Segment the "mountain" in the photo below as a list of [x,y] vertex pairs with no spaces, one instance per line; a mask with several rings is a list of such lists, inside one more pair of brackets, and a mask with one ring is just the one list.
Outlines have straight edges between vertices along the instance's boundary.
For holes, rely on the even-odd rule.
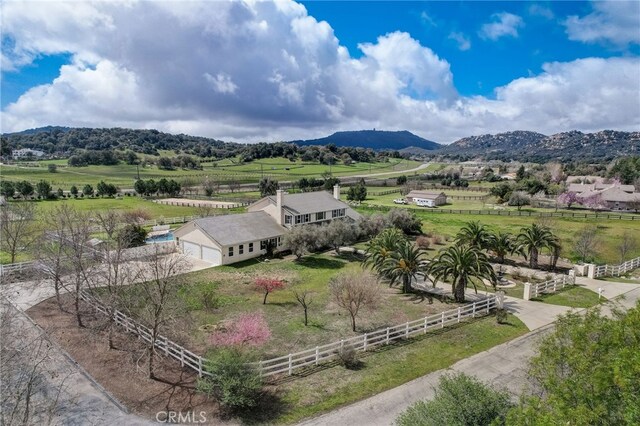
[[32,135],[40,133],[65,132],[67,132],[73,129],[69,127],[59,126],[46,126],[44,127],[34,128],[12,133],[8,133],[5,135]]
[[375,150],[400,150],[411,147],[420,148],[431,151],[439,149],[443,146],[433,141],[422,138],[407,131],[388,131],[366,130],[348,131],[337,132],[327,137],[310,140],[300,140],[291,142],[301,146],[334,144],[339,147],[354,147],[371,148]]
[[577,131],[564,132],[548,136],[539,133],[527,131],[517,131],[488,135],[465,137],[435,152],[439,155],[467,159],[474,158],[529,161],[540,162],[552,160],[569,161],[576,159],[583,160],[607,160],[622,156],[635,155],[640,155],[640,132],[625,132],[609,130],[594,133],[584,133]]

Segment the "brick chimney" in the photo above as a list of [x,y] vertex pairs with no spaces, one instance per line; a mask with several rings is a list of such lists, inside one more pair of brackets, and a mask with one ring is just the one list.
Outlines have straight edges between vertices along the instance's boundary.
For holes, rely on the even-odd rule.
[[333,196],[336,200],[340,200],[340,186],[339,184],[335,184],[333,188]]
[[276,216],[276,222],[280,225],[282,225],[283,221],[283,195],[284,191],[280,189],[276,191],[276,207],[277,211]]

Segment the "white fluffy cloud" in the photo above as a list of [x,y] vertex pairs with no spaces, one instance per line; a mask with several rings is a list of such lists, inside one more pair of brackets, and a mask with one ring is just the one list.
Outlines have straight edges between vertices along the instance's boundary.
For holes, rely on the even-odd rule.
[[485,39],[496,40],[504,36],[518,37],[518,29],[524,25],[524,23],[521,17],[507,12],[502,12],[500,13],[496,13],[492,15],[492,21],[482,25],[481,29],[479,32],[480,37]]
[[459,50],[464,51],[469,50],[471,47],[471,42],[469,38],[463,33],[454,31],[449,34],[448,38],[455,41],[457,43]]
[[[406,129],[444,143],[472,134],[522,129],[551,133],[565,130],[636,129],[640,127],[640,107],[637,102],[640,62],[635,58],[613,59],[589,59],[545,65],[543,74],[514,81],[496,90],[495,99],[480,97],[461,97],[456,91],[449,63],[406,33],[396,32],[380,36],[375,43],[361,43],[362,57],[354,58],[338,41],[328,23],[318,21],[296,2],[130,2],[122,3],[45,3],[34,13],[33,9],[17,2],[2,2],[4,35],[12,41],[2,52],[7,66],[18,68],[40,54],[72,53],[73,63],[61,67],[59,76],[49,84],[34,87],[2,111],[2,131],[15,131],[43,125],[152,128],[242,141],[281,140],[318,137],[337,130],[369,128]],[[489,34],[514,35],[506,27]]]
[[603,42],[623,47],[629,44],[640,44],[640,1],[599,1],[593,3],[594,11],[584,17],[570,16],[564,23],[568,35],[571,40],[586,42]]

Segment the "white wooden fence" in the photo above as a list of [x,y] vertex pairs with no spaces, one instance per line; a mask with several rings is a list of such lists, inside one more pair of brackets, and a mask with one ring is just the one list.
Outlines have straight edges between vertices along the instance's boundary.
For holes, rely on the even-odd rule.
[[185,223],[200,218],[200,216],[196,215],[190,216],[183,216],[167,218],[161,218],[148,220],[143,222],[141,226],[152,226],[168,224],[172,224]]
[[575,285],[575,275],[571,274],[567,275],[560,275],[550,280],[540,283],[524,283],[524,299],[528,300],[539,297],[541,294],[552,293],[557,291],[569,285]]
[[593,278],[596,278],[606,276],[619,276],[624,274],[635,269],[640,268],[640,257],[630,260],[618,265],[593,265]]
[[[449,325],[460,323],[463,319],[483,316],[489,314],[498,304],[497,296],[493,295],[482,300],[454,309],[396,326],[386,328],[329,344],[267,360],[261,361],[256,364],[264,377],[284,373],[290,375],[296,370],[310,366],[318,365],[336,358],[339,352],[346,345],[350,345],[355,351],[366,351],[399,340],[407,339],[420,334],[426,334],[429,330],[441,329]],[[159,335],[156,340],[155,347],[162,353],[179,361],[182,366],[187,366],[196,372],[200,377],[210,375],[203,367],[206,360],[163,336]],[[151,330],[116,309],[113,320],[129,332],[134,334],[150,344],[152,340]],[[83,291],[80,297],[86,302],[103,314],[109,315],[108,310],[104,304],[91,295]]]
[[[204,370],[204,365],[205,360],[200,356],[175,343],[164,336],[157,335],[154,345],[160,352],[167,356],[175,359],[180,362],[181,366],[187,366],[197,372],[200,377],[211,374]],[[141,339],[148,343],[152,343],[152,331],[147,327],[134,320],[118,310],[114,311],[114,322],[118,325],[122,327],[128,332],[135,334]],[[93,307],[98,311],[108,316],[110,312],[105,305],[93,296],[81,290],[80,298]]]
[[0,277],[16,272],[29,271],[37,268],[40,266],[38,262],[34,261],[27,261],[25,262],[14,263],[12,264],[0,265]]
[[336,358],[340,350],[346,346],[350,346],[356,351],[366,351],[399,340],[407,339],[420,334],[425,334],[431,330],[443,328],[448,325],[460,323],[463,319],[487,315],[493,309],[497,306],[497,297],[493,295],[485,299],[451,310],[399,325],[378,330],[373,332],[309,349],[299,352],[258,362],[260,369],[264,377],[279,374],[285,374],[292,375],[294,371],[306,367],[318,365]]

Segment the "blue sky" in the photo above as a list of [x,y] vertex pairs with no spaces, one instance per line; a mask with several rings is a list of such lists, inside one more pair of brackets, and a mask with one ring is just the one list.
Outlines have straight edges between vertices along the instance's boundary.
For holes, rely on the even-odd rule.
[[523,129],[549,134],[569,130],[595,131],[605,129],[640,130],[640,2],[446,2],[353,2],[323,1],[267,3],[211,1],[195,2],[51,2],[35,4],[28,2],[2,2],[2,132],[46,125],[153,128],[247,142],[311,138],[342,130],[366,128],[405,129],[443,144],[468,135]]

